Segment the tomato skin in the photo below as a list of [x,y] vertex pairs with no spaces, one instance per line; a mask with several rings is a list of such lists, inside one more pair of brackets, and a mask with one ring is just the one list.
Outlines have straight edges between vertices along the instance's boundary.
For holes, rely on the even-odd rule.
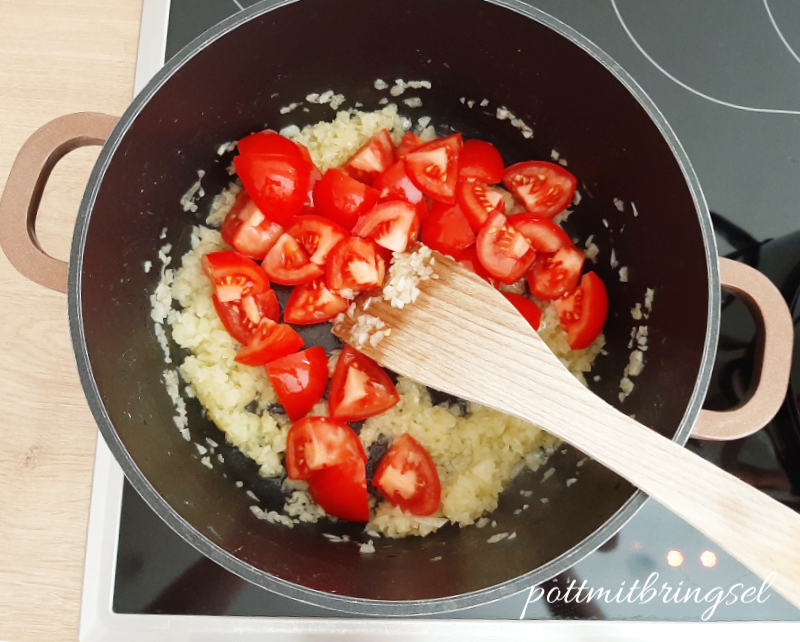
[[290,420],[295,422],[304,417],[323,396],[328,382],[327,356],[324,348],[317,346],[272,361],[266,365],[267,374],[274,388],[279,400]]
[[513,165],[506,169],[502,179],[504,184],[525,206],[528,211],[551,219],[566,208],[573,200],[577,184],[577,179],[561,165],[543,161],[527,161]]
[[508,220],[503,214],[496,214],[488,218],[478,235],[476,245],[478,258],[486,270],[501,282],[508,284],[516,283],[528,270],[536,258],[536,253],[528,241]]
[[503,179],[504,165],[499,151],[490,143],[479,140],[472,139],[464,141],[460,157],[459,178],[464,179],[471,179],[488,184],[497,184]]
[[358,522],[365,522],[369,520],[369,502],[367,488],[365,464],[361,461],[349,461],[338,466],[323,469],[312,474],[308,481],[309,485],[309,492],[316,503],[324,509],[326,513],[341,519]]
[[429,247],[446,255],[454,257],[459,255],[467,248],[475,243],[476,237],[467,219],[458,204],[448,205],[441,203],[436,203],[423,223],[421,238],[422,242]]
[[499,192],[490,188],[486,184],[473,181],[460,181],[457,186],[457,201],[474,232],[478,233],[489,217],[494,213],[505,213],[505,200]]
[[361,216],[351,232],[355,235],[365,238],[370,238],[382,247],[394,252],[404,252],[410,243],[415,242],[419,234],[421,219],[416,206],[404,200],[384,201],[377,205],[369,212]]
[[279,324],[267,318],[263,318],[254,332],[249,342],[240,348],[234,360],[244,365],[253,366],[263,365],[281,357],[291,354],[301,349],[305,345],[302,339],[289,325]]
[[553,253],[564,247],[569,247],[573,245],[572,241],[564,230],[547,218],[536,214],[527,213],[515,215],[509,218],[512,225],[526,237],[537,252],[546,253]]
[[246,191],[242,190],[239,194],[233,206],[226,216],[221,229],[221,234],[224,241],[246,256],[261,261],[283,231],[280,225],[270,220],[259,210]]
[[574,351],[586,348],[595,340],[602,330],[608,313],[608,298],[606,288],[602,280],[593,272],[588,272],[582,276],[579,286],[575,290],[561,298],[557,299],[554,304],[559,315],[560,322],[567,335],[567,342]]
[[305,325],[325,322],[331,320],[340,313],[344,312],[348,309],[350,301],[327,289],[325,277],[320,277],[310,282],[295,286],[290,295],[284,310],[284,322],[299,325]]
[[221,302],[226,303],[249,295],[264,292],[270,289],[270,284],[264,273],[254,261],[237,252],[227,250],[207,254],[202,257],[202,264],[205,271],[212,283],[216,294]]
[[327,286],[329,290],[338,293],[343,290],[350,290],[355,293],[367,291],[382,287],[385,275],[386,262],[382,253],[382,248],[370,239],[363,239],[357,236],[352,236],[338,244],[330,254],[326,265],[327,279]]
[[264,259],[261,267],[271,280],[282,285],[295,285],[309,282],[324,274],[324,268],[310,261],[310,257],[300,243],[287,233],[283,233]]
[[235,169],[245,189],[260,210],[270,219],[285,228],[294,216],[298,214],[306,202],[313,165],[301,158],[295,158],[284,155],[262,154],[237,155],[234,159]]
[[578,284],[584,260],[584,254],[574,246],[570,245],[559,250],[553,254],[540,255],[526,277],[531,293],[542,300],[554,300],[575,288]]
[[397,148],[395,152],[397,158],[401,158],[410,152],[420,147],[425,144],[424,141],[412,132],[407,132],[403,134],[400,145]]
[[455,190],[458,179],[459,157],[462,144],[461,134],[455,134],[426,143],[405,155],[404,160],[409,178],[422,192],[435,200],[449,204],[454,204],[456,200]]
[[329,398],[329,411],[331,418],[343,421],[358,421],[381,413],[393,407],[399,402],[400,398],[392,381],[384,369],[367,356],[360,353],[347,344],[340,355],[332,377]]
[[315,185],[313,198],[315,207],[321,215],[335,222],[349,232],[360,216],[370,210],[378,203],[379,191],[353,178],[339,168],[331,168],[324,174],[319,182]]
[[389,503],[413,515],[426,516],[432,515],[439,509],[441,497],[441,484],[435,465],[426,449],[407,433],[397,438],[380,461],[372,480],[373,485],[380,489]]
[[285,232],[291,236],[305,249],[309,256],[309,261],[317,265],[324,266],[327,260],[328,255],[337,244],[349,236],[348,232],[343,228],[329,219],[311,214],[296,216],[291,226]]
[[538,331],[540,326],[542,313],[540,308],[531,300],[523,295],[511,293],[503,293],[503,295],[520,313],[531,326],[534,330]]
[[388,130],[383,129],[362,147],[343,165],[342,169],[353,178],[370,186],[377,176],[388,169],[395,161],[395,148]]
[[272,130],[265,130],[250,135],[239,140],[237,146],[239,154],[244,155],[256,154],[279,155],[284,155],[290,158],[302,159],[303,155],[298,144]]
[[494,288],[499,288],[500,282],[491,275],[482,265],[478,257],[476,247],[472,245],[460,253],[456,258],[458,262],[475,273],[490,284]]
[[367,455],[358,437],[351,427],[346,424],[324,417],[311,416],[301,418],[293,424],[287,434],[286,447],[286,463],[287,475],[290,479],[307,480],[313,473],[325,468],[337,466],[350,461],[367,461]]
[[379,200],[384,201],[401,199],[413,204],[424,202],[424,195],[409,178],[406,169],[404,161],[400,159],[391,166],[384,172],[378,176],[373,184],[373,188],[379,192]]

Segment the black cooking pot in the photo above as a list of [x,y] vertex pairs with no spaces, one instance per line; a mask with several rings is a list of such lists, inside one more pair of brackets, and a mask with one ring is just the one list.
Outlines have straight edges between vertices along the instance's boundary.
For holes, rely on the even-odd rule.
[[[70,324],[81,381],[99,428],[131,483],[159,515],[187,541],[232,572],[285,596],[353,613],[399,615],[447,611],[498,599],[558,574],[603,543],[635,513],[646,497],[613,473],[591,461],[577,470],[580,454],[567,447],[550,460],[556,474],[542,482],[542,472],[520,474],[501,497],[496,530],[448,527],[423,539],[375,539],[376,553],[362,556],[354,544],[329,542],[323,532],[362,538],[359,525],[325,522],[288,528],[255,518],[246,488],[259,495],[263,509],[279,511],[284,501],[276,486],[258,477],[256,466],[232,449],[196,403],[189,403],[189,424],[193,440],[215,439],[225,460],[210,470],[201,464],[194,444],[184,441],[172,422],[174,411],[161,374],[181,360],[176,349],[167,367],[149,315],[149,298],[159,279],[158,269],[142,269],[169,242],[176,257],[188,248],[190,229],[202,219],[178,206],[180,198],[205,169],[200,213],[227,183],[229,158],[216,156],[219,145],[260,129],[313,123],[334,116],[328,105],[312,105],[282,115],[279,108],[330,88],[346,96],[345,108],[360,102],[365,110],[376,109],[387,92],[374,89],[375,79],[429,80],[433,88],[406,93],[396,100],[407,117],[431,116],[442,134],[454,130],[495,143],[506,164],[560,153],[578,179],[582,200],[564,227],[582,241],[592,234],[602,253],[595,269],[608,285],[611,310],[605,330],[608,354],[597,359],[592,390],[657,431],[683,444],[698,419],[716,347],[720,293],[718,261],[705,202],[686,155],[658,110],[625,72],[587,40],[551,17],[513,0],[305,0],[260,3],[215,27],[182,51],[147,85],[108,136],[83,199],[74,236],[68,282]],[[20,271],[52,287],[63,287],[64,268],[41,253],[31,229],[45,180],[56,159],[75,146],[103,140],[112,127],[108,117],[81,114],[55,122],[30,139],[10,177],[2,206],[3,248]],[[643,301],[646,288],[655,289],[647,364],[628,400],[618,402],[619,382],[628,359],[632,306]],[[534,129],[534,137],[525,138],[509,119],[497,119],[497,107],[505,107]],[[610,248],[630,273],[624,284],[609,264]],[[491,532],[516,531],[515,541],[488,545]],[[766,421],[777,408],[761,402],[758,421]],[[419,95],[424,106],[412,110],[398,101]],[[709,414],[704,424],[710,436],[715,422]],[[579,471],[578,483],[568,488],[565,482]],[[521,497],[519,489],[535,490],[533,498]],[[616,210],[614,199],[626,202],[625,212]]]

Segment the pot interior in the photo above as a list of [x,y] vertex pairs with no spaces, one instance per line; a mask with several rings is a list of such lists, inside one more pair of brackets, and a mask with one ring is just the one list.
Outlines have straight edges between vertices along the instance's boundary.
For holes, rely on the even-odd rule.
[[[611,308],[605,330],[608,355],[597,358],[591,386],[599,395],[665,436],[675,437],[686,413],[696,412],[695,386],[703,364],[709,312],[709,274],[703,230],[690,187],[672,149],[639,100],[595,57],[550,27],[510,9],[480,0],[304,0],[264,12],[270,5],[253,10],[251,19],[174,60],[160,79],[137,99],[107,150],[78,225],[86,240],[75,244],[71,298],[76,354],[91,367],[83,376],[92,409],[105,436],[128,475],[153,508],[189,541],[232,571],[280,593],[351,611],[390,614],[445,610],[498,597],[550,577],[602,543],[635,509],[619,512],[636,493],[629,484],[593,461],[576,468],[582,455],[567,447],[539,472],[521,474],[501,497],[496,528],[446,528],[424,539],[375,540],[376,553],[362,556],[355,545],[329,542],[321,533],[359,535],[357,525],[322,523],[288,528],[256,519],[249,508],[254,502],[233,484],[240,479],[261,497],[263,509],[280,510],[283,503],[273,484],[259,478],[254,464],[223,444],[224,463],[209,469],[200,464],[196,446],[183,440],[171,420],[175,413],[161,374],[181,361],[178,350],[166,366],[149,314],[149,297],[159,280],[159,270],[143,271],[145,260],[158,267],[158,250],[167,241],[176,257],[187,249],[191,227],[203,220],[212,196],[227,184],[229,158],[216,155],[219,145],[266,127],[301,126],[334,117],[330,106],[309,104],[282,115],[279,108],[330,89],[347,97],[343,108],[376,109],[389,91],[374,89],[374,80],[429,80],[433,88],[412,90],[393,100],[410,119],[430,116],[442,135],[452,130],[493,142],[507,163],[549,157],[555,148],[578,179],[582,200],[564,227],[582,242],[591,234],[601,251],[594,268],[607,284]],[[621,405],[617,398],[632,328],[639,323],[650,326],[646,365],[632,394]],[[204,417],[197,403],[188,403],[192,440],[225,442],[221,432]],[[184,212],[178,203],[200,169],[206,170],[198,215]],[[650,319],[634,322],[630,311],[649,287],[656,291]],[[528,140],[509,121],[496,118],[497,107],[506,107],[534,129]],[[624,284],[609,263],[611,247],[630,275]],[[490,534],[515,531],[515,541],[486,544]],[[399,101],[418,95],[424,105],[413,110]],[[540,484],[542,473],[552,465],[556,473]],[[625,211],[617,211],[613,199],[625,201]]]

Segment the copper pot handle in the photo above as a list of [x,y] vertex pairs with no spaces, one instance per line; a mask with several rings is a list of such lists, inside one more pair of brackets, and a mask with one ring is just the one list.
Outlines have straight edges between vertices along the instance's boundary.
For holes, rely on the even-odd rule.
[[756,345],[756,360],[749,398],[741,405],[728,411],[702,410],[690,436],[707,440],[726,441],[746,437],[758,431],[773,418],[781,406],[786,395],[791,371],[794,329],[791,314],[781,293],[766,276],[745,264],[721,257],[719,263],[722,288],[734,294],[745,303],[757,326]]
[[45,186],[57,162],[71,151],[83,146],[103,144],[118,121],[117,117],[99,113],[84,112],[67,115],[54,119],[34,132],[23,145],[14,162],[0,201],[0,246],[12,265],[27,278],[43,286],[65,293],[67,288],[68,263],[51,257],[41,247],[36,234],[35,223]]

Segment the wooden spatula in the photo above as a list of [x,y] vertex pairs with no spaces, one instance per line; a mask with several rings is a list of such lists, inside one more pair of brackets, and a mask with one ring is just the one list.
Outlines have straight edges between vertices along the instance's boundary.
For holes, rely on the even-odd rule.
[[[533,423],[601,462],[694,526],[763,579],[776,572],[772,587],[800,609],[800,516],[764,494],[621,413],[579,383],[560,362],[534,330],[500,293],[451,259],[435,253],[434,276],[421,281],[417,300],[400,311],[378,296],[373,296],[364,312],[365,298],[357,302],[356,314],[334,325],[335,334],[389,369],[435,389],[500,410]],[[360,314],[380,318],[390,332],[374,345],[351,332]],[[375,325],[361,322],[360,328]]]

